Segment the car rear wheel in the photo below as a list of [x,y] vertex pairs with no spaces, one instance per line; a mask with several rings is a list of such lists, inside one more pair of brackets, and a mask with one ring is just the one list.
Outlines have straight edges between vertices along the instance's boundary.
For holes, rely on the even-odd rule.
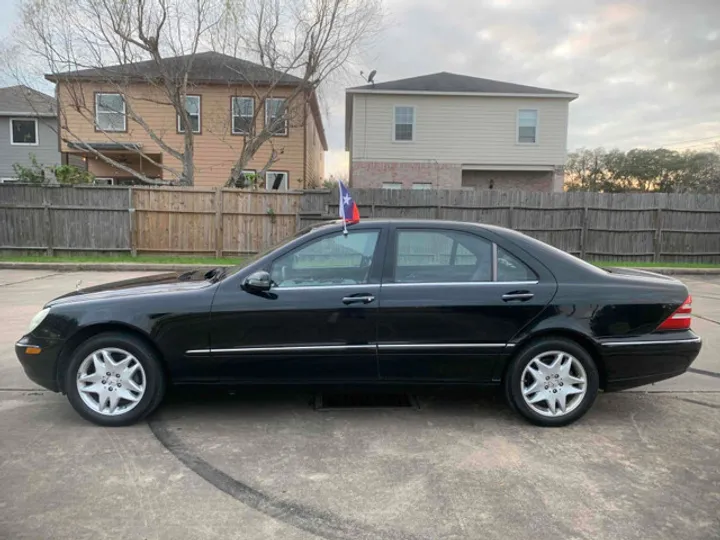
[[556,427],[567,425],[577,420],[585,414],[592,405],[598,393],[599,377],[597,368],[592,358],[585,349],[573,341],[562,338],[544,338],[533,343],[522,350],[511,362],[505,380],[505,390],[508,401],[526,419],[539,426]]
[[105,333],[93,337],[81,344],[73,353],[65,375],[65,390],[71,404],[79,414],[91,422],[104,426],[125,426],[137,422],[155,409],[162,399],[165,387],[163,374],[154,351],[141,340],[131,335],[122,333]]

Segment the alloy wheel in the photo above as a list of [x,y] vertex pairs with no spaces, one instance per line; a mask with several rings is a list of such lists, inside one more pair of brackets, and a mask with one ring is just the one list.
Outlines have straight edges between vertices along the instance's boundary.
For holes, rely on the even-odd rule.
[[568,414],[574,410],[582,403],[587,391],[587,374],[580,361],[569,353],[562,351],[547,351],[536,356],[526,365],[521,377],[521,390],[524,401],[534,412],[547,417],[560,417]]
[[128,412],[135,408],[144,396],[147,385],[147,379],[143,367],[136,357],[127,351],[119,348],[104,348],[93,352],[85,358],[78,369],[76,382],[79,395],[86,406],[96,413],[108,416],[117,416]]

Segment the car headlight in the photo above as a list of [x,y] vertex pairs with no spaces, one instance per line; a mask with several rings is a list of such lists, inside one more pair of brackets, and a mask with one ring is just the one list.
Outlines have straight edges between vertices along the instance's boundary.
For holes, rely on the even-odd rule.
[[50,308],[45,308],[36,314],[32,319],[27,329],[26,334],[28,334],[35,330],[42,322],[50,312]]

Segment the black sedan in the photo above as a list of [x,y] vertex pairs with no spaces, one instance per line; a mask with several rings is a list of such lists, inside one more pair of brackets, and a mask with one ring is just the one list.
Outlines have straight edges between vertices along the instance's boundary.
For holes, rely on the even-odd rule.
[[440,221],[370,220],[351,226],[346,233],[339,222],[310,228],[242,266],[149,277],[80,290],[51,301],[34,317],[26,335],[16,343],[16,353],[30,379],[51,390],[65,393],[78,414],[99,425],[118,426],[137,422],[158,406],[168,384],[441,384],[501,386],[511,406],[533,423],[546,426],[566,425],[580,418],[593,404],[599,389],[610,391],[642,385],[683,374],[700,351],[701,339],[690,330],[691,299],[685,285],[675,279],[636,270],[603,270],[520,233],[494,226]]

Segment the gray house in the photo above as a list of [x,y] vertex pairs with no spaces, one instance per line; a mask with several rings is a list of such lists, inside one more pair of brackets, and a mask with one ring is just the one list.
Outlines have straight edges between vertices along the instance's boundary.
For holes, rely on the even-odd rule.
[[350,153],[350,184],[354,187],[382,187],[388,189],[487,189],[556,192],[563,190],[569,111],[569,104],[579,96],[573,93],[444,72],[410,78],[346,89],[346,148]]
[[38,163],[48,166],[60,164],[60,157],[57,130],[57,109],[55,99],[25,86],[14,86],[0,89],[0,182],[12,181],[15,175],[13,167],[14,162],[29,166],[32,153],[36,156]]

